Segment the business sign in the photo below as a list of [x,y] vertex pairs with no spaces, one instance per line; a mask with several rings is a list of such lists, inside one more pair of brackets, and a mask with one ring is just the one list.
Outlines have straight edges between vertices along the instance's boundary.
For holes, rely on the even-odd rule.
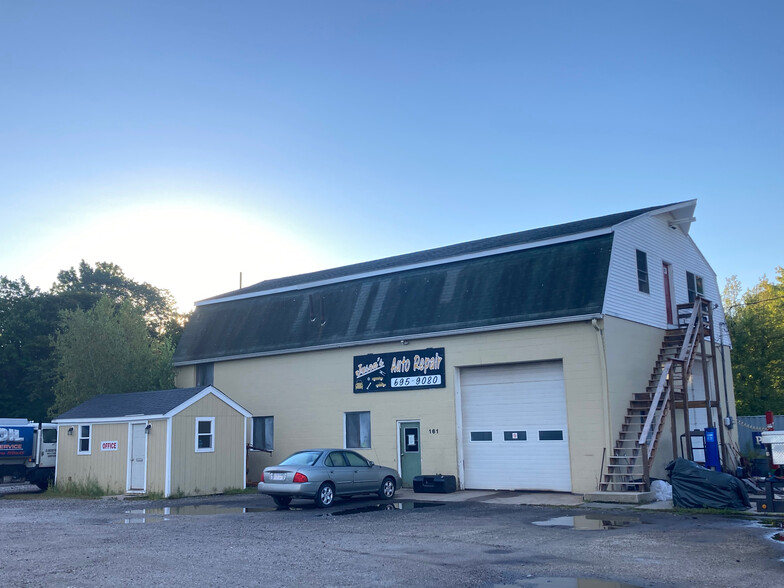
[[101,451],[117,451],[118,449],[118,441],[105,441],[101,442]]
[[23,456],[31,456],[33,453],[33,441],[35,428],[31,427],[0,427],[0,457]]
[[444,348],[431,348],[422,350],[401,351],[392,353],[372,354],[354,357],[354,393],[361,393],[445,387],[445,373]]

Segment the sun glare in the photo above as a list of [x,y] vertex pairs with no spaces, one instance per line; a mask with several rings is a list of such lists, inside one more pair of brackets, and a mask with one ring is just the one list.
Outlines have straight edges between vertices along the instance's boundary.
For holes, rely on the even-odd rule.
[[308,238],[285,233],[273,217],[268,219],[256,213],[215,205],[195,205],[191,202],[138,205],[97,215],[60,239],[55,249],[48,252],[46,266],[59,262],[45,288],[56,278],[56,271],[77,265],[82,258],[92,264],[101,261],[109,261],[121,267],[128,277],[171,291],[182,311],[191,309],[194,302],[238,288],[242,272],[242,285],[247,286],[266,279],[316,270],[331,265],[325,256],[310,246]]

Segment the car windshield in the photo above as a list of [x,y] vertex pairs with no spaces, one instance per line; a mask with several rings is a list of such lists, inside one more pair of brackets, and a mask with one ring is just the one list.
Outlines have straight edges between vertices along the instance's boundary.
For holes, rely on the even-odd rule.
[[314,464],[320,456],[322,452],[314,451],[304,451],[293,454],[280,463],[279,465],[305,465],[309,466]]

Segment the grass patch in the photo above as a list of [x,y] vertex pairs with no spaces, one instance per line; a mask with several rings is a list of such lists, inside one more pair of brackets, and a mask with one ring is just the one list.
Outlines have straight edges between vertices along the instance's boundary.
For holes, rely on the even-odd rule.
[[70,498],[99,498],[106,495],[111,494],[108,488],[103,488],[96,480],[89,478],[85,481],[80,481],[60,482],[50,486],[44,494],[45,496],[61,498],[63,497]]
[[257,487],[247,488],[234,488],[225,488],[222,492],[222,494],[227,495],[257,494]]

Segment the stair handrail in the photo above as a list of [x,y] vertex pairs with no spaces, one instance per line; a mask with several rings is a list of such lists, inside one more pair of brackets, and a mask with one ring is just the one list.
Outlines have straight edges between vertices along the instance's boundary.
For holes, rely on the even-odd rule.
[[[674,360],[668,359],[664,366],[642,430],[638,440],[638,446],[646,446],[646,460],[652,456],[653,444],[647,442],[656,417],[655,428],[657,431],[663,417],[664,411],[657,411],[662,395],[666,390],[666,395],[664,399],[664,405],[668,402],[672,389],[672,385],[669,376]],[[697,340],[698,324],[701,319],[700,305],[703,300],[698,296],[694,302],[683,344],[677,359],[685,362],[684,366],[690,365],[693,353]]]

